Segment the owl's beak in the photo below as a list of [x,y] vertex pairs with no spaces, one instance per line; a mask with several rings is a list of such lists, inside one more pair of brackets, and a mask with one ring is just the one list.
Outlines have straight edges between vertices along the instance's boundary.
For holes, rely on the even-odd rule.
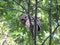
[[21,19],[21,22],[24,23],[25,23],[25,19]]

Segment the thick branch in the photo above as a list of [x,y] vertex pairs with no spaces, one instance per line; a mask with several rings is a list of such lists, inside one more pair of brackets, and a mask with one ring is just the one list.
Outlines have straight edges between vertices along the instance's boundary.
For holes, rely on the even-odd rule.
[[49,45],[52,45],[52,34],[51,36],[52,30],[52,0],[50,0],[50,4],[49,11],[49,24],[50,34]]
[[34,36],[34,45],[38,45],[36,43],[36,37],[37,25],[37,10],[38,6],[37,8],[38,2],[39,1],[35,0],[35,25]]

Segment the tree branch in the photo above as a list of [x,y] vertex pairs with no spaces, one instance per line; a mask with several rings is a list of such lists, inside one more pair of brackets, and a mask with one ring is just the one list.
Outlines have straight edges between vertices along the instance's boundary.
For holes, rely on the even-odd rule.
[[40,45],[44,45],[44,44],[49,37],[55,33],[55,32],[59,26],[58,24],[57,26],[54,30],[48,37],[44,39],[43,43]]
[[25,2],[28,4],[29,3],[25,0],[22,1]]
[[39,1],[35,0],[35,23],[34,34],[34,45],[38,45],[36,43],[36,37],[37,25],[37,12],[38,6],[37,7],[38,3],[38,2]]
[[27,11],[25,7],[20,4],[15,0],[13,0],[13,1],[23,8],[27,14]]
[[41,9],[48,12],[49,10],[50,9],[43,6],[38,6],[38,8],[42,8]]
[[49,45],[52,45],[52,37],[53,37],[51,33],[52,33],[52,0],[50,0],[50,4],[49,11],[49,27],[50,31],[50,35],[49,39],[50,37],[49,41]]
[[23,11],[18,10],[14,8],[6,8],[0,7],[0,11],[1,9],[4,10],[13,10],[18,11],[24,13]]

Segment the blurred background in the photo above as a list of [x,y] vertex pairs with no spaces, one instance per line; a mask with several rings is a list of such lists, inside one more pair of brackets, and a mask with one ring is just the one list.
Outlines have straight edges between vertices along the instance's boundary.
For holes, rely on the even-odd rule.
[[[0,45],[33,45],[33,40],[32,40],[30,32],[27,32],[26,28],[22,25],[19,19],[19,16],[21,16],[21,14],[25,14],[26,12],[27,9],[28,11],[28,5],[27,7],[28,1],[29,0],[0,0]],[[38,12],[37,13],[37,17],[39,17],[40,21],[42,26],[41,29],[37,34],[36,39],[37,45],[41,45],[45,38],[48,37],[50,32],[48,31],[50,31],[49,26],[49,12],[50,4],[50,0],[38,0],[38,10],[37,8]],[[52,21],[51,19],[52,25],[52,32],[53,32],[57,25],[58,24],[60,24],[60,0],[56,1],[58,0],[52,0],[52,18],[51,16]],[[58,27],[55,32],[53,36],[52,43],[52,45],[60,45],[60,27]],[[30,13],[33,17],[35,14],[35,0],[30,0]],[[45,43],[47,45],[49,44],[49,39],[47,39]],[[58,12],[57,10],[58,8]]]

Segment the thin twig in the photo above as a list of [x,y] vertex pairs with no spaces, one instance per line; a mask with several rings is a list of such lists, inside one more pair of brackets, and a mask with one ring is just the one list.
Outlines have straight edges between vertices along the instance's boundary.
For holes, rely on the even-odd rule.
[[13,0],[13,1],[23,8],[25,10],[26,14],[27,12],[26,8],[15,0]]
[[25,0],[22,1],[26,2],[27,4],[29,3]]
[[18,10],[14,8],[5,8],[1,7],[0,9],[5,10],[11,10],[18,11],[24,13],[23,11]]
[[49,8],[47,8],[43,6],[38,6],[38,8],[42,8],[41,9],[48,12]]
[[44,39],[43,43],[40,45],[44,45],[44,44],[49,37],[55,33],[55,32],[59,26],[58,24],[57,26],[54,30],[48,37]]

